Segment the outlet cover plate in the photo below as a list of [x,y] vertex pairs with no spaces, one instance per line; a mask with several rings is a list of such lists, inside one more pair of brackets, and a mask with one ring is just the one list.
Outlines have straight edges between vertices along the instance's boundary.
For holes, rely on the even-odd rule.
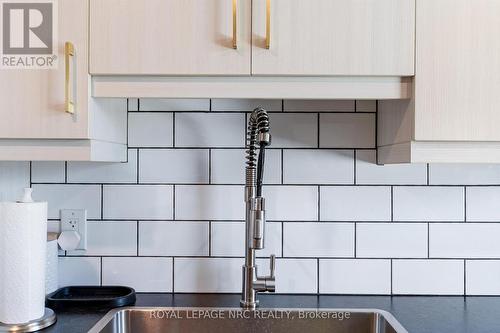
[[87,211],[84,209],[64,209],[60,211],[61,217],[61,231],[75,231],[79,233],[80,237],[80,242],[76,249],[77,250],[87,250]]

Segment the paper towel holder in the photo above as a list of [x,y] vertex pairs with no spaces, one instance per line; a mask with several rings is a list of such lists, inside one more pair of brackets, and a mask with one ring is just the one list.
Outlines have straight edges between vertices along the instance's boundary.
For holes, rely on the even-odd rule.
[[5,324],[0,322],[0,332],[33,332],[41,330],[50,326],[54,324],[57,319],[54,311],[48,308],[45,308],[44,316],[40,318],[26,323],[20,324]]

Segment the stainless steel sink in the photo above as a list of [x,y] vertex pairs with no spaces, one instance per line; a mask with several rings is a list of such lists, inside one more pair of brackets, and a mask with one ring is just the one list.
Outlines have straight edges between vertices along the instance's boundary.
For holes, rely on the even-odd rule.
[[130,333],[171,332],[263,332],[291,333],[296,332],[361,333],[408,333],[398,321],[389,312],[373,309],[267,309],[247,310],[236,308],[148,308],[131,307],[110,310],[88,333]]

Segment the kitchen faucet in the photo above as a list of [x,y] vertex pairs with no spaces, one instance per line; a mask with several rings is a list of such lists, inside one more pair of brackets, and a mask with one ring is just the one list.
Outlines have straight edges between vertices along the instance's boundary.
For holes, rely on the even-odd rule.
[[265,216],[265,201],[262,195],[262,185],[266,147],[271,144],[271,136],[269,132],[269,118],[266,110],[259,107],[252,112],[249,117],[247,131],[246,172],[245,198],[246,208],[246,214],[245,221],[246,226],[245,245],[245,263],[242,269],[242,298],[239,304],[243,307],[253,309],[258,306],[258,301],[256,297],[257,292],[275,292],[275,255],[270,255],[270,275],[262,277],[258,275],[255,259],[256,256],[255,251],[264,248]]

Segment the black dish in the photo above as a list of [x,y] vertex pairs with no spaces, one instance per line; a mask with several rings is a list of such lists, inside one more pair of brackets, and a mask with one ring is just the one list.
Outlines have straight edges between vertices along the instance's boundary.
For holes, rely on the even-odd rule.
[[133,288],[122,286],[67,286],[59,289],[46,297],[46,306],[52,309],[61,309],[61,310],[78,307],[79,308],[113,308],[134,305],[136,301],[136,294]]

